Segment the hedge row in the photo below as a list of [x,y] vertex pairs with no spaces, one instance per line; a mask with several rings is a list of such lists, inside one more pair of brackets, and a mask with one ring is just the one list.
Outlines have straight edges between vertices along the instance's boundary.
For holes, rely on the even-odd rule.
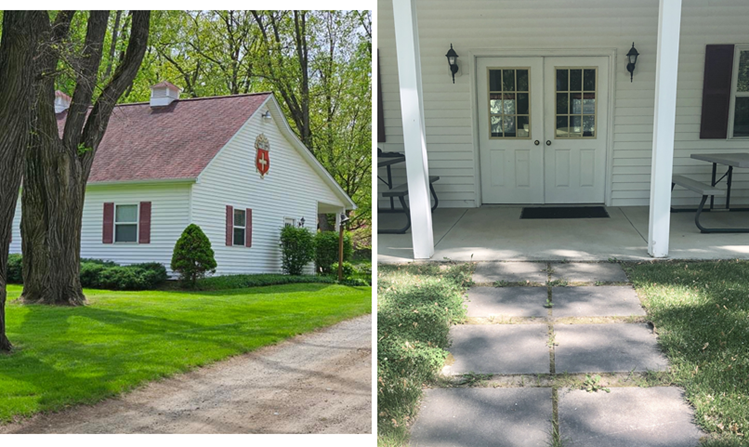
[[[146,263],[121,266],[113,262],[93,259],[81,259],[80,278],[83,287],[116,290],[148,290],[157,288],[165,282],[168,278],[165,267],[158,263]],[[23,284],[22,272],[22,255],[12,253],[9,257],[8,268],[8,283]]]
[[424,384],[434,379],[443,365],[448,353],[446,349],[449,345],[448,332],[452,324],[465,320],[466,314],[463,297],[466,288],[470,283],[472,264],[455,265],[445,268],[431,264],[403,266],[380,266],[378,289],[378,428],[381,437],[404,438],[409,421],[413,418]]

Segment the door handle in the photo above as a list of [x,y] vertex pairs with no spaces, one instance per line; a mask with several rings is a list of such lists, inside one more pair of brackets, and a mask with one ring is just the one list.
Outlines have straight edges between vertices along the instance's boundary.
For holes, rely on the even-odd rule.
[[553,143],[549,140],[547,140],[546,143],[547,146],[549,146]]
[[540,141],[539,140],[535,140],[534,143],[534,145],[538,146],[540,143]]

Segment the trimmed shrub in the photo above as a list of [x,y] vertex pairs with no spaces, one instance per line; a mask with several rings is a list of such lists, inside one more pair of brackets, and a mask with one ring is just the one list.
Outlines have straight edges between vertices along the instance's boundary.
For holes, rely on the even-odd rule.
[[190,224],[184,231],[175,245],[171,262],[171,266],[172,270],[180,274],[180,278],[184,285],[190,287],[194,287],[197,280],[204,277],[207,272],[214,273],[217,266],[210,241],[206,236],[200,227],[194,224]]
[[[342,266],[342,277],[346,279],[351,277],[358,272],[354,265],[349,262],[343,262],[341,268]],[[338,267],[338,262],[335,262],[329,266],[330,274],[337,277]]]
[[217,290],[236,289],[254,287],[277,285],[301,283],[313,283],[332,284],[336,283],[335,278],[329,276],[313,275],[305,275],[295,276],[280,274],[240,274],[238,275],[216,276],[199,280],[196,285],[197,290]]
[[[315,236],[315,260],[318,271],[323,274],[329,274],[337,272],[337,265],[339,257],[339,233],[335,231],[318,232]],[[350,261],[353,254],[352,240],[350,232],[344,232],[343,257],[343,261]],[[332,263],[335,263],[335,269],[331,269]]]
[[306,265],[314,259],[315,255],[315,246],[313,234],[303,227],[283,226],[280,237],[282,249],[282,267],[284,272],[290,275],[301,275]]
[[18,254],[11,254],[8,256],[7,275],[7,283],[23,284],[23,270],[22,255]]
[[91,288],[99,287],[99,277],[104,270],[109,267],[100,263],[90,262],[82,262],[80,266],[80,274],[81,286]]

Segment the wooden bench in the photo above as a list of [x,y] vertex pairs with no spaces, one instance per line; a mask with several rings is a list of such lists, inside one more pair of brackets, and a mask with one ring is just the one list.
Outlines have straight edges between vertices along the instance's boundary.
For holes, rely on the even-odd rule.
[[702,196],[700,204],[696,211],[695,218],[695,224],[702,233],[742,233],[749,232],[749,229],[735,228],[706,228],[701,225],[699,220],[704,208],[707,198],[711,196],[726,196],[726,190],[721,189],[706,183],[703,183],[681,175],[672,175],[672,192],[676,184]]
[[[403,234],[411,227],[411,219],[409,209],[405,199],[408,194],[408,184],[406,183],[383,192],[383,197],[388,198],[392,198],[397,197],[401,204],[402,209],[406,216],[407,222],[403,228],[397,229],[378,229],[378,234]],[[438,205],[438,198],[434,189],[433,183],[439,180],[440,176],[429,176],[429,187],[434,203],[430,210],[434,211]]]

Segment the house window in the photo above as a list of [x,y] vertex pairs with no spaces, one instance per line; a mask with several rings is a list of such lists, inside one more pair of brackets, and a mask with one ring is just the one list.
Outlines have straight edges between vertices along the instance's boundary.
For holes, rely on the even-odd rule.
[[489,69],[489,112],[491,138],[528,138],[530,134],[530,112],[529,69]]
[[294,218],[285,217],[284,220],[284,224],[285,228],[287,226],[295,227],[296,225],[296,219]]
[[730,112],[732,115],[728,122],[732,124],[732,131],[731,135],[734,137],[749,137],[749,46],[736,46],[734,61],[733,81],[731,103],[732,101]]
[[235,209],[233,212],[233,245],[240,246],[245,246],[246,222],[246,211],[243,209]]
[[115,242],[137,242],[138,230],[138,205],[116,205],[115,216]]

